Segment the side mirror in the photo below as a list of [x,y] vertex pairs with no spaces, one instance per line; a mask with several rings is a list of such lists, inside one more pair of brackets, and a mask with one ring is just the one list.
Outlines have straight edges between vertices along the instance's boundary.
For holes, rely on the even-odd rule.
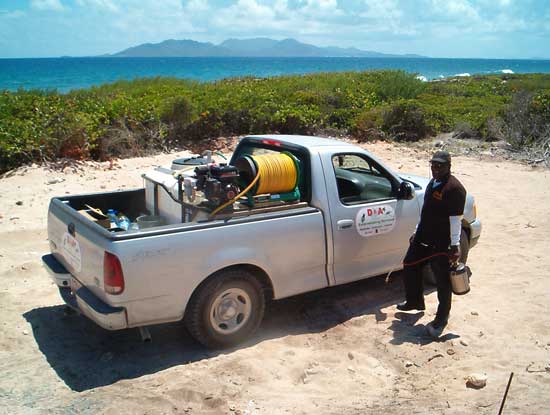
[[415,191],[414,187],[410,182],[404,181],[400,184],[399,188],[398,197],[399,199],[412,200],[415,196]]

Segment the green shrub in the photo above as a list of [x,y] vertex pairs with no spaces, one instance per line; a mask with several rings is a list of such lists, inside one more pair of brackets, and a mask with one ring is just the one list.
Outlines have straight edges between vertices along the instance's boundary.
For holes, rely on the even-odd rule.
[[385,135],[382,129],[384,121],[383,107],[378,107],[363,112],[356,117],[350,132],[351,132],[352,136],[360,141],[372,141],[384,139]]
[[403,71],[380,71],[375,73],[374,79],[376,83],[374,87],[374,91],[379,98],[384,101],[399,99],[410,99],[415,98],[426,89],[426,83],[417,78],[415,74],[410,74]]
[[212,109],[204,111],[200,114],[197,120],[189,124],[181,136],[176,138],[176,142],[181,143],[186,141],[184,140],[198,141],[202,139],[216,138],[223,134],[223,122],[222,117],[216,109]]
[[394,139],[398,141],[417,141],[425,137],[430,133],[430,129],[426,123],[424,112],[419,106],[411,102],[402,101],[397,103],[387,110],[383,112],[383,118],[382,129],[390,135]]
[[164,123],[181,126],[185,126],[189,124],[193,117],[194,110],[192,105],[188,98],[184,96],[179,96],[170,98],[165,101],[160,103],[160,118]]
[[476,139],[480,137],[480,132],[472,127],[469,123],[464,121],[459,121],[455,126],[453,130],[455,138],[468,139]]
[[506,141],[516,149],[521,149],[525,147],[539,146],[550,140],[550,95],[548,91],[542,91],[537,94],[524,90],[514,93],[512,101],[505,112],[504,117],[504,134]]
[[281,107],[274,115],[274,126],[277,131],[284,134],[306,134],[311,130],[318,126],[319,126],[319,112],[313,107],[299,107],[295,108],[289,107]]

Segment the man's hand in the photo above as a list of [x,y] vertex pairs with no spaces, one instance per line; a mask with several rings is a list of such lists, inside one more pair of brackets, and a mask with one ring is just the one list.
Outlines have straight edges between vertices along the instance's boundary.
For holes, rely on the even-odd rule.
[[460,250],[459,245],[452,245],[449,250],[449,261],[452,263],[457,263],[460,257]]

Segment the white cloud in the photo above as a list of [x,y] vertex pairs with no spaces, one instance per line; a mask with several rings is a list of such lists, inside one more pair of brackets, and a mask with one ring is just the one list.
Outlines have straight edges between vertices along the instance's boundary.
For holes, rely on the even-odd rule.
[[24,17],[26,14],[24,11],[20,10],[15,10],[11,11],[5,10],[0,10],[0,18],[4,18],[13,19]]
[[64,10],[64,8],[60,1],[61,0],[31,0],[31,7],[38,10],[45,10],[60,11]]
[[415,23],[414,17],[406,15],[401,6],[398,0],[379,1],[377,0],[364,0],[364,4],[367,8],[358,14],[360,20],[357,24],[357,29],[364,33],[383,33],[401,36],[410,36],[416,34]]
[[480,21],[480,16],[476,8],[468,0],[432,0],[432,6],[435,14],[438,15],[461,22],[468,21],[474,23]]
[[272,27],[276,17],[276,13],[269,7],[258,4],[255,0],[238,0],[237,3],[230,6],[224,9],[220,9],[212,18],[211,22],[218,28],[229,28],[233,27],[246,30],[255,28],[260,29],[267,27]]
[[338,5],[336,0],[306,0],[305,6],[299,10],[304,16],[302,17],[311,19],[315,17],[319,18],[328,17],[332,17],[344,14],[343,13],[342,10],[338,9]]
[[189,0],[185,6],[184,7],[185,10],[191,13],[200,13],[208,11],[210,7],[207,0]]
[[288,0],[275,0],[273,7],[274,11],[279,14],[286,14],[288,11]]
[[165,0],[161,1],[151,0],[141,0],[139,7],[133,7],[133,0],[122,0],[117,3],[120,11],[116,16],[106,19],[104,23],[106,33],[110,33],[117,41],[117,45],[124,41],[124,47],[134,46],[141,43],[156,43],[168,39],[194,38],[192,34],[205,31],[202,25],[200,16],[209,12],[201,9],[209,6],[205,1],[195,0],[185,6],[178,0]]
[[118,12],[120,10],[115,1],[111,0],[76,0],[77,4],[84,7],[93,7],[99,10],[103,10],[111,12]]

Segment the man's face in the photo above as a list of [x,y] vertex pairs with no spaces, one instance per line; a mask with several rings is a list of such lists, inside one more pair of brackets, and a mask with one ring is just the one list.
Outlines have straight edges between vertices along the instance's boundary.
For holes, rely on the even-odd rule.
[[450,171],[450,164],[448,163],[444,163],[433,161],[431,163],[431,169],[432,175],[434,179],[439,180],[446,176]]

